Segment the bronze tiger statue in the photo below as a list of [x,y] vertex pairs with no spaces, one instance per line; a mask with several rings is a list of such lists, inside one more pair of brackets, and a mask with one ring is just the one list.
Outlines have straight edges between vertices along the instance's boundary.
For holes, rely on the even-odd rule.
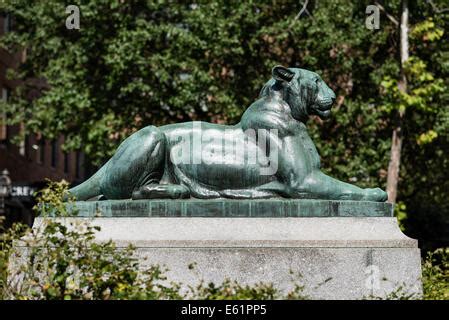
[[234,125],[224,125],[201,122],[189,122],[159,126],[148,126],[136,132],[121,143],[112,158],[89,179],[68,191],[78,200],[87,200],[93,198],[113,199],[198,198],[206,199],[219,198],[251,199],[276,197],[339,200],[359,200],[385,202],[388,194],[379,188],[360,188],[325,175],[320,169],[320,157],[306,129],[306,122],[310,115],[316,115],[323,119],[329,118],[335,94],[316,73],[302,69],[277,66],[272,69],[272,78],[263,87],[258,98],[243,114],[240,122]]

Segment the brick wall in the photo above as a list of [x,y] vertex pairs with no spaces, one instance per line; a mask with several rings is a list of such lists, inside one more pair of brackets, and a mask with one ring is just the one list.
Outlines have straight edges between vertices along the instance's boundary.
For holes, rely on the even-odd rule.
[[[4,125],[5,114],[0,109],[0,170],[7,169],[13,182],[30,183],[44,181],[46,178],[57,181],[64,179],[70,182],[79,182],[85,180],[86,176],[86,172],[84,164],[84,157],[82,153],[72,152],[65,154],[61,147],[65,137],[61,137],[55,141],[44,140],[35,135],[28,136],[19,146],[12,143],[11,139],[21,131],[21,126],[8,126]],[[16,68],[26,57],[26,51],[12,54],[0,48],[0,99],[7,99],[11,92],[18,85],[17,81],[13,81],[6,79],[6,72],[8,68]],[[4,16],[0,15],[0,36],[14,27],[10,20]]]

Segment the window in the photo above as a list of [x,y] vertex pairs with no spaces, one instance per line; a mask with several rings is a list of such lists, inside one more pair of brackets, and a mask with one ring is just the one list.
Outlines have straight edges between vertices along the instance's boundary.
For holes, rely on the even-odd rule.
[[[3,113],[1,114],[0,115],[0,141],[3,141],[8,139],[8,131],[6,123],[6,115],[7,114]],[[9,89],[3,87],[1,91],[1,99],[2,101],[7,102],[9,97]]]
[[38,160],[37,158],[38,163],[43,164],[45,163],[45,141],[42,137],[39,141],[38,146]]
[[55,168],[57,166],[58,160],[58,148],[57,142],[56,140],[52,140],[51,143],[51,166]]
[[[22,156],[26,156],[26,136],[20,141],[19,146],[19,154]],[[24,129],[23,123],[22,125],[21,123],[19,130],[20,128],[20,134],[22,134]]]
[[11,31],[12,27],[11,19],[10,14],[4,14],[3,17],[3,33],[6,33]]
[[76,153],[76,163],[75,174],[77,179],[79,179],[81,177],[81,173],[82,159],[81,153],[82,152],[78,151]]
[[64,152],[64,173],[68,173],[69,171],[69,163],[70,157],[68,153]]
[[28,135],[27,134],[24,138],[23,144],[23,148],[24,148],[23,154],[27,159],[31,160],[30,140],[30,136]]
[[7,115],[4,114],[0,115],[0,141],[5,141],[7,138],[7,127],[5,123],[6,121],[6,116]]

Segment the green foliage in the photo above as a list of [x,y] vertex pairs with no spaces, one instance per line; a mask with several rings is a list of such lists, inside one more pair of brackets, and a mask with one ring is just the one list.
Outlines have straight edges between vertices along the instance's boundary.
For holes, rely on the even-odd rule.
[[47,187],[41,190],[36,195],[36,200],[38,204],[32,209],[41,216],[50,216],[57,213],[57,216],[73,216],[77,214],[77,212],[71,208],[68,207],[66,202],[62,201],[66,197],[69,203],[75,201],[75,198],[68,193],[69,184],[67,181],[63,180],[59,182],[55,182],[47,179]]
[[402,231],[405,231],[404,222],[407,218],[407,213],[406,209],[407,209],[406,205],[402,202],[397,202],[394,208],[394,216],[397,218],[399,226]]
[[271,284],[259,283],[252,286],[246,285],[242,285],[237,282],[227,279],[222,283],[218,285],[211,283],[206,285],[203,281],[196,287],[190,288],[191,294],[186,297],[201,300],[271,300],[278,299],[301,300],[307,299],[307,296],[303,292],[304,288],[296,283],[293,290],[289,292],[286,296],[281,295],[277,289]]
[[[181,299],[185,298],[196,299],[274,299],[283,297],[272,285],[262,283],[251,286],[243,286],[231,280],[226,280],[220,284],[206,284],[202,281],[195,287],[191,287],[188,292],[180,292],[180,284],[169,282],[163,274],[165,270],[156,265],[145,267],[137,256],[134,247],[118,248],[113,241],[101,242],[95,241],[95,235],[100,229],[90,224],[88,220],[84,222],[67,222],[51,218],[44,220],[33,228],[24,230],[23,226],[16,225],[2,236],[0,256],[0,299],[90,300],[129,299]],[[51,182],[47,188],[41,191],[39,200],[49,201],[46,206],[41,202],[35,208],[37,216],[45,216],[49,213],[61,217],[66,217],[73,214],[66,209],[62,200],[67,193],[67,182]],[[302,287],[296,284],[294,289],[285,297],[291,299],[303,299]]]
[[[257,96],[273,65],[280,64],[303,67],[319,72],[349,104],[357,105],[357,111],[344,103],[336,113],[337,119],[328,124],[317,123],[312,130],[316,133],[339,129],[340,116],[354,122],[354,114],[360,114],[356,129],[380,117],[360,104],[376,95],[377,82],[365,77],[377,69],[394,54],[383,56],[388,51],[390,26],[385,26],[385,33],[374,33],[364,27],[365,6],[344,1],[328,1],[310,4],[313,18],[306,15],[295,21],[295,17],[302,5],[296,1],[227,2],[223,1],[201,2],[196,5],[188,5],[181,1],[127,1],[119,4],[115,1],[83,1],[80,5],[81,19],[79,31],[65,29],[65,1],[30,2],[23,1],[4,1],[3,7],[16,17],[15,30],[2,39],[3,46],[11,50],[19,46],[28,48],[27,59],[15,76],[22,79],[45,78],[49,86],[38,99],[29,102],[26,97],[37,88],[35,82],[27,81],[17,91],[7,108],[12,123],[25,122],[27,132],[40,131],[49,139],[63,133],[66,137],[65,146],[70,149],[82,148],[97,164],[106,159],[124,137],[147,124],[161,124],[189,120],[207,120],[232,123],[237,121],[242,113]],[[343,158],[342,154],[359,150],[377,124],[363,135],[345,134],[345,141],[332,141],[327,134],[322,134],[323,142],[320,147],[337,158]],[[360,176],[368,164],[362,163],[367,155],[362,153],[353,168],[362,166],[359,172],[350,173],[364,182],[383,166],[376,163],[364,177]],[[335,173],[344,175],[349,171],[337,169]],[[388,149],[380,151],[380,160]],[[343,145],[351,139],[351,146]],[[332,151],[338,144],[339,152]]]
[[417,293],[412,293],[408,292],[406,286],[402,285],[396,285],[396,288],[382,297],[374,295],[371,295],[367,297],[364,297],[364,300],[417,300],[421,297],[416,294]]
[[[9,123],[24,123],[26,132],[39,132],[49,139],[64,134],[66,149],[81,149],[98,165],[109,157],[120,142],[132,132],[150,124],[157,125],[190,120],[235,123],[242,113],[257,96],[262,84],[268,79],[271,67],[276,64],[295,66],[317,71],[338,95],[332,119],[324,122],[314,117],[307,125],[321,155],[323,169],[334,177],[364,187],[385,186],[392,130],[395,125],[395,111],[407,110],[403,120],[403,143],[398,200],[407,206],[407,219],[403,221],[407,234],[420,239],[427,250],[449,242],[449,204],[447,200],[449,161],[449,47],[449,15],[446,11],[437,13],[427,1],[410,1],[410,57],[406,69],[409,91],[401,94],[397,87],[400,71],[398,60],[398,29],[382,12],[380,30],[370,30],[365,27],[366,7],[372,2],[336,0],[309,1],[308,11],[295,18],[302,7],[300,2],[291,0],[271,1],[201,1],[192,6],[182,1],[131,1],[89,0],[71,2],[79,5],[81,14],[80,30],[67,30],[64,23],[66,2],[59,0],[43,1],[7,0],[0,3],[0,8],[15,16],[14,31],[1,38],[1,46],[11,51],[27,47],[27,60],[11,77],[25,80],[12,95],[10,102],[0,105],[7,114]],[[399,17],[401,0],[394,0],[384,4],[385,10],[392,16]],[[35,100],[28,101],[42,86],[31,78],[46,78],[46,84]],[[446,7],[446,0],[433,0],[437,9]]]
[[[178,298],[176,287],[171,288],[160,284],[160,280],[165,280],[159,268],[155,267],[139,271],[138,261],[132,247],[118,249],[113,242],[98,243],[94,242],[94,234],[97,229],[89,225],[75,225],[71,223],[67,225],[60,222],[48,221],[40,228],[26,235],[23,240],[23,246],[28,249],[23,252],[16,251],[14,256],[21,263],[16,274],[12,274],[7,287],[7,298],[18,299],[44,299],[48,300],[93,299],[157,299]],[[37,232],[44,233],[41,237]]]
[[[139,269],[138,260],[135,256],[133,247],[119,248],[112,242],[94,242],[94,234],[100,229],[87,223],[79,222],[64,223],[58,220],[46,219],[43,224],[25,232],[12,229],[3,236],[6,244],[2,251],[2,258],[7,262],[6,255],[11,255],[8,268],[4,267],[3,270],[9,270],[3,278],[2,289],[2,298],[13,299],[44,299],[48,300],[93,299],[156,299],[179,298],[177,285],[165,286],[159,283],[165,279],[159,267],[155,266],[145,269]],[[38,199],[42,201],[50,201],[45,203],[41,202],[35,208],[37,216],[45,216],[49,213],[65,217],[72,213],[66,209],[62,200],[67,193],[68,184],[64,181],[60,183],[50,182],[48,188],[42,190]]]
[[[272,285],[262,283],[251,286],[243,286],[233,281],[227,280],[220,284],[211,283],[206,285],[202,282],[196,287],[186,293],[180,292],[180,284],[168,281],[160,267],[155,265],[145,268],[138,259],[132,246],[125,248],[117,248],[113,242],[94,242],[94,233],[100,230],[87,222],[78,224],[69,223],[69,225],[53,220],[47,220],[43,226],[27,233],[21,239],[20,245],[27,250],[13,250],[14,258],[11,268],[16,271],[8,274],[8,279],[2,287],[2,297],[8,299],[81,300],[105,300],[128,299],[137,300],[160,299],[203,299],[207,300],[228,299],[278,299],[283,297]],[[301,287],[297,286],[294,290],[286,296],[290,299],[303,299]]]
[[413,39],[432,42],[441,39],[445,31],[439,28],[438,28],[434,21],[435,20],[431,17],[419,23],[415,24],[411,33],[410,32],[410,37]]
[[277,298],[277,290],[270,284],[259,284],[254,287],[248,286],[249,285],[243,286],[234,281],[228,279],[219,285],[212,283],[206,284],[202,282],[196,287],[191,289],[195,299],[204,300],[225,300],[236,299],[240,300],[263,299],[271,300]]
[[444,92],[444,83],[442,79],[435,79],[432,73],[427,70],[427,66],[425,62],[416,57],[412,57],[407,60],[404,67],[404,71],[408,80],[407,84],[410,88],[407,93],[399,90],[398,81],[387,75],[381,84],[386,93],[386,98],[384,108],[389,113],[394,110],[398,110],[403,113],[405,111],[413,108],[427,112],[437,112],[434,108],[438,107],[431,103],[437,94]]
[[[24,226],[16,225],[2,236],[0,243],[0,299],[28,299],[64,300],[79,299],[85,300],[100,299],[199,299],[203,300],[232,299],[256,300],[271,299],[308,299],[304,292],[305,287],[292,275],[293,290],[285,295],[281,294],[271,283],[260,283],[250,286],[227,279],[221,284],[200,282],[186,292],[180,292],[180,284],[168,281],[162,269],[156,265],[147,267],[137,258],[134,247],[118,248],[112,241],[102,242],[94,241],[96,232],[100,230],[88,222],[64,223],[60,220],[49,218],[31,230]],[[423,262],[423,277],[424,299],[449,299],[449,265],[448,261],[449,249],[440,249],[429,255]],[[50,208],[59,208],[63,198],[67,191],[67,183],[50,183],[48,187],[41,192],[41,199],[50,199]],[[417,297],[406,293],[400,286],[388,295],[387,299],[416,299]],[[44,215],[49,212],[41,204],[35,207],[38,215]],[[67,217],[68,212],[63,210],[62,217]],[[190,265],[189,269],[194,272],[195,265]],[[367,297],[372,300],[379,297]],[[56,215],[54,209],[51,214]]]
[[435,300],[449,300],[449,248],[440,248],[435,251],[428,254],[422,265],[424,299]]

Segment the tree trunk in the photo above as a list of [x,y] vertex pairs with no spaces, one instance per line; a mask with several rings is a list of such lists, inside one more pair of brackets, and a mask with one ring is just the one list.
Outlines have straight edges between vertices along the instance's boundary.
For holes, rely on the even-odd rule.
[[[401,158],[401,154],[403,138],[402,129],[402,121],[404,116],[405,110],[399,110],[395,116],[396,120],[395,128],[393,129],[391,150],[389,166],[388,167],[387,186],[388,200],[393,203],[396,202]],[[409,59],[408,26],[408,19],[409,15],[408,6],[408,0],[402,0],[401,8],[400,31],[400,53],[401,73],[398,85],[401,92],[407,92],[407,81],[404,69],[404,63]]]

